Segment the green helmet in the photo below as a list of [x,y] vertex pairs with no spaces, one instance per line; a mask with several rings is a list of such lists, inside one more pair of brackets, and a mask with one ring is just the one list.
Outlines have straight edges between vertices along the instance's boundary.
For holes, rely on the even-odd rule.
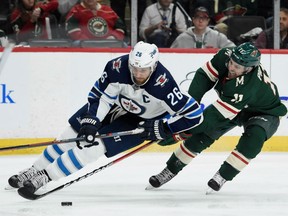
[[260,60],[261,54],[259,50],[252,44],[249,42],[245,42],[247,43],[243,43],[233,49],[231,56],[231,59],[237,63],[245,67],[250,67],[257,66],[260,64]]

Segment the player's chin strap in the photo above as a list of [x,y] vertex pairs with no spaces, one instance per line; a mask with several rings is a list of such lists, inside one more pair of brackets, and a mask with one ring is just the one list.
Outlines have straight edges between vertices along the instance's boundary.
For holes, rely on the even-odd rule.
[[146,148],[155,142],[156,141],[149,141],[148,143],[144,144],[139,147],[120,157],[114,160],[109,163],[98,168],[81,176],[76,179],[72,180],[69,182],[63,184],[51,190],[41,194],[34,194],[32,193],[24,187],[18,189],[18,194],[23,197],[30,200],[36,200],[41,198],[52,193],[60,190],[73,184],[89,177],[90,176],[95,174],[119,162],[144,149],[145,148]]
[[[79,137],[75,138],[65,139],[60,140],[56,140],[44,142],[29,144],[23,144],[21,145],[4,147],[0,148],[0,152],[3,151],[11,150],[15,150],[31,148],[45,146],[57,144],[61,144],[74,142],[78,141],[80,142],[85,140],[85,138],[83,137]],[[95,138],[107,138],[117,136],[125,136],[129,135],[138,134],[142,133],[144,130],[143,128],[136,128],[136,129],[125,131],[110,133],[96,135]]]

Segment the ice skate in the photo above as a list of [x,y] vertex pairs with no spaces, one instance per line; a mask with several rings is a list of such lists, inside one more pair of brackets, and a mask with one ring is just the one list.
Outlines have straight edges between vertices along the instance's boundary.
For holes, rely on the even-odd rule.
[[206,192],[206,194],[210,194],[214,191],[219,191],[225,183],[227,181],[220,175],[219,170],[213,177],[213,178],[208,181],[208,185],[209,187]]
[[50,179],[46,171],[44,170],[40,170],[42,171],[38,171],[36,175],[35,175],[30,179],[24,182],[23,184],[23,188],[33,194],[34,193],[40,188],[45,185],[50,181]]
[[35,175],[36,175],[38,170],[33,167],[29,167],[31,168],[26,169],[22,171],[21,171],[16,175],[11,176],[8,180],[9,186],[6,186],[5,189],[8,190],[10,189],[23,187],[24,180],[25,181],[26,181],[30,179]]
[[146,190],[150,190],[156,188],[158,188],[169,181],[177,175],[175,174],[173,174],[167,167],[158,174],[150,177],[149,179],[149,183],[150,183],[146,188]]

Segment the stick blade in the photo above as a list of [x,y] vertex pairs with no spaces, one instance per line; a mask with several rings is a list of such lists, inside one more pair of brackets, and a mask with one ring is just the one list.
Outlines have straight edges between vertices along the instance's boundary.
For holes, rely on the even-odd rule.
[[17,190],[17,191],[19,195],[26,199],[31,200],[36,200],[42,197],[41,196],[41,195],[34,194],[32,193],[24,187],[20,188]]

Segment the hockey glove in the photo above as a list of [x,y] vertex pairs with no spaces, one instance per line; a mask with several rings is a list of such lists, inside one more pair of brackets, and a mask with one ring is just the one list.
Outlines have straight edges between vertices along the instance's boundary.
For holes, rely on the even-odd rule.
[[[82,118],[81,123],[81,127],[77,137],[81,137],[84,136],[85,140],[88,144],[89,145],[84,145],[84,147],[89,147],[96,144],[96,141],[94,144],[96,134],[101,125],[100,121],[96,118],[91,116],[86,116]],[[82,149],[82,147],[79,141],[77,141],[77,144],[78,148]]]
[[160,140],[165,139],[171,135],[171,132],[169,128],[168,129],[168,125],[161,120],[146,120],[148,121],[143,121],[139,122],[138,127],[140,128],[144,128],[144,132],[143,132],[139,135],[145,140]]
[[176,134],[174,134],[170,136],[166,139],[164,140],[160,140],[162,141],[158,142],[159,145],[164,146],[172,145],[178,143],[180,141],[185,140],[192,136],[192,134],[187,133],[183,132],[182,133]]

